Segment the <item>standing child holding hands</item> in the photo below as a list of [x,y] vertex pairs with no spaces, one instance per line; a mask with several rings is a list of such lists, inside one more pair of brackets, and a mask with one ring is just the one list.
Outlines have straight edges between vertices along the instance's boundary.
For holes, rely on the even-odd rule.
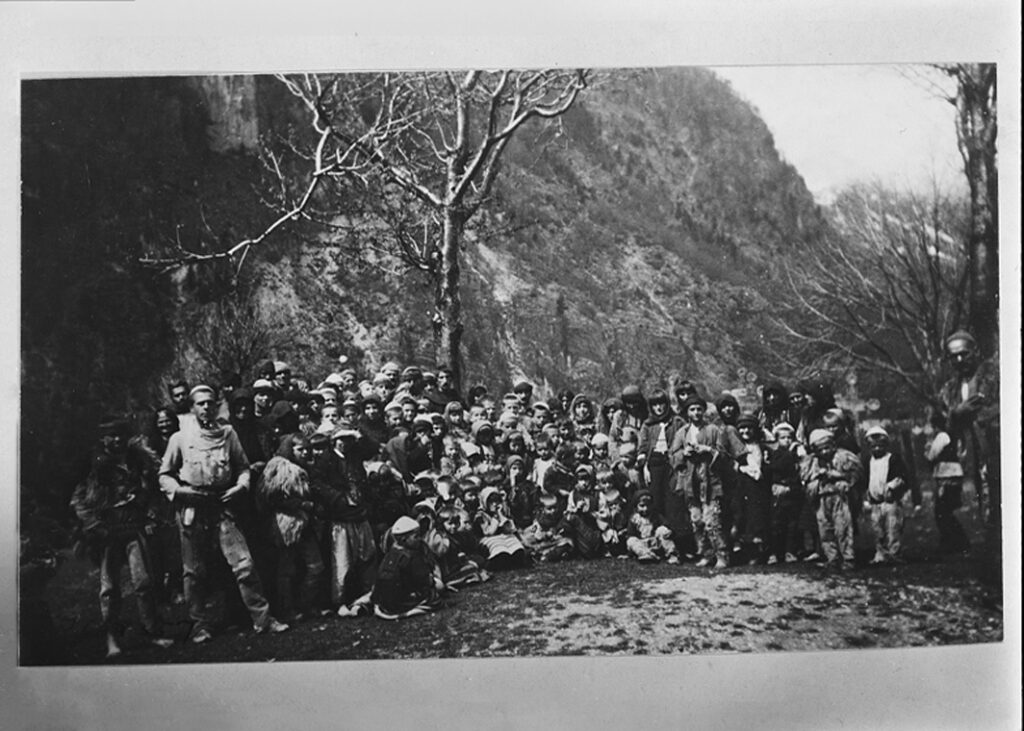
[[687,397],[681,406],[689,422],[677,431],[669,451],[671,463],[678,473],[676,489],[684,494],[688,502],[691,521],[699,550],[704,556],[696,565],[705,568],[715,561],[715,569],[728,568],[728,554],[722,523],[723,484],[719,462],[728,452],[724,434],[718,426],[705,422],[706,402],[695,394]]

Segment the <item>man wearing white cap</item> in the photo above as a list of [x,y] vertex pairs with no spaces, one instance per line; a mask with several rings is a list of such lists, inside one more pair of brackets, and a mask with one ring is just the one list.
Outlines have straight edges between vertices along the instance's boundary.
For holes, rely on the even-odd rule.
[[863,473],[860,458],[847,450],[836,447],[834,435],[826,429],[815,429],[810,433],[809,446],[811,453],[802,465],[802,478],[806,486],[807,497],[815,504],[821,542],[829,566],[844,569],[853,568],[854,548],[852,518],[848,500],[849,495],[861,479]]

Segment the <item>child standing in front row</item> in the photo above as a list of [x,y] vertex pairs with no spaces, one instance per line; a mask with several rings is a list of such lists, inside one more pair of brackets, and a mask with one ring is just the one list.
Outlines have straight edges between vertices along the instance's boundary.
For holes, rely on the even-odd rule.
[[876,426],[869,429],[865,436],[868,447],[868,455],[864,458],[863,467],[867,480],[867,488],[865,496],[866,507],[870,509],[871,520],[876,539],[876,553],[870,563],[875,564],[901,561],[903,519],[902,498],[908,488],[907,469],[901,457],[890,449],[890,436],[882,426]]
[[801,456],[798,451],[800,445],[795,442],[795,427],[785,422],[780,422],[771,430],[777,445],[768,454],[768,482],[771,486],[772,501],[770,514],[771,532],[771,543],[768,564],[797,561],[801,547],[799,519],[803,505],[803,494],[799,468]]
[[676,489],[685,494],[698,547],[703,556],[696,566],[705,567],[715,562],[715,569],[728,568],[728,552],[722,525],[723,486],[719,460],[727,458],[728,450],[724,435],[719,427],[705,422],[706,401],[697,395],[689,395],[681,406],[689,422],[677,431],[669,451],[670,462],[678,473]]
[[814,429],[809,436],[811,455],[802,463],[801,472],[808,499],[812,501],[816,511],[821,543],[829,566],[844,569],[853,568],[854,549],[852,517],[849,505],[849,496],[863,475],[860,459],[852,453],[836,446],[832,432],[824,429]]
[[560,498],[554,494],[542,493],[539,497],[540,505],[536,520],[522,532],[523,540],[531,556],[539,562],[555,562],[571,556],[573,549],[572,539],[566,536],[562,529],[563,511]]

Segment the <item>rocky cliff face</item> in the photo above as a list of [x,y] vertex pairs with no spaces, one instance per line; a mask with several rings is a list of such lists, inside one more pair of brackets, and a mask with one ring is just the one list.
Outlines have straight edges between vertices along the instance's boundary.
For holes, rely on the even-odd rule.
[[[777,272],[823,232],[821,217],[797,172],[779,158],[765,124],[712,73],[701,69],[661,69],[607,73],[563,119],[526,126],[510,146],[492,203],[468,234],[464,270],[466,380],[502,391],[519,374],[543,384],[607,395],[630,381],[654,387],[675,371],[700,381],[709,392],[736,384],[741,368],[763,373],[782,368],[766,312],[779,294]],[[188,270],[172,277],[139,270],[137,257],[156,245],[211,252],[262,229],[274,217],[259,201],[261,165],[255,153],[257,138],[304,121],[304,113],[273,78],[238,77],[227,79],[112,79],[26,82],[23,91],[22,482],[62,490],[75,471],[53,454],[81,454],[92,441],[96,417],[106,410],[145,409],[164,400],[167,377],[210,378],[232,363],[204,355],[196,336],[217,312],[215,304],[234,283],[231,272],[216,268]],[[239,283],[270,349],[249,348],[248,354],[290,359],[317,380],[346,353],[357,366],[372,367],[389,358],[432,366],[430,286],[418,273],[398,272],[397,262],[359,246],[365,232],[358,223],[330,235],[292,228],[251,255]]]
[[[823,232],[822,217],[796,171],[780,159],[764,122],[710,72],[699,68],[614,72],[603,78],[564,119],[525,127],[510,147],[492,203],[469,234],[465,255],[466,383],[482,382],[500,390],[519,374],[550,385],[610,394],[627,382],[662,385],[673,371],[698,380],[712,391],[736,384],[738,368],[764,374],[783,368],[772,347],[774,332],[767,318],[779,268]],[[355,223],[349,233],[318,241],[295,242],[256,266],[257,291],[267,309],[283,308],[307,325],[295,334],[293,356],[321,373],[342,352],[371,367],[393,357],[432,366],[430,289],[417,273],[394,276],[395,261],[359,252],[360,228]]]

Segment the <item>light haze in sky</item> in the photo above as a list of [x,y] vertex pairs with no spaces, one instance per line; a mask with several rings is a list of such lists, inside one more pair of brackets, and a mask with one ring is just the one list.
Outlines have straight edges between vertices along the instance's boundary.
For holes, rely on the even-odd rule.
[[803,66],[717,67],[713,71],[729,81],[735,91],[754,106],[771,131],[780,154],[799,171],[812,194],[820,203],[827,203],[835,192],[852,183],[877,181],[891,188],[927,193],[936,182],[942,191],[967,191],[956,141],[954,107],[922,82],[907,77],[919,72],[942,85],[948,94],[955,89],[949,81],[923,67],[870,66],[858,66]]

